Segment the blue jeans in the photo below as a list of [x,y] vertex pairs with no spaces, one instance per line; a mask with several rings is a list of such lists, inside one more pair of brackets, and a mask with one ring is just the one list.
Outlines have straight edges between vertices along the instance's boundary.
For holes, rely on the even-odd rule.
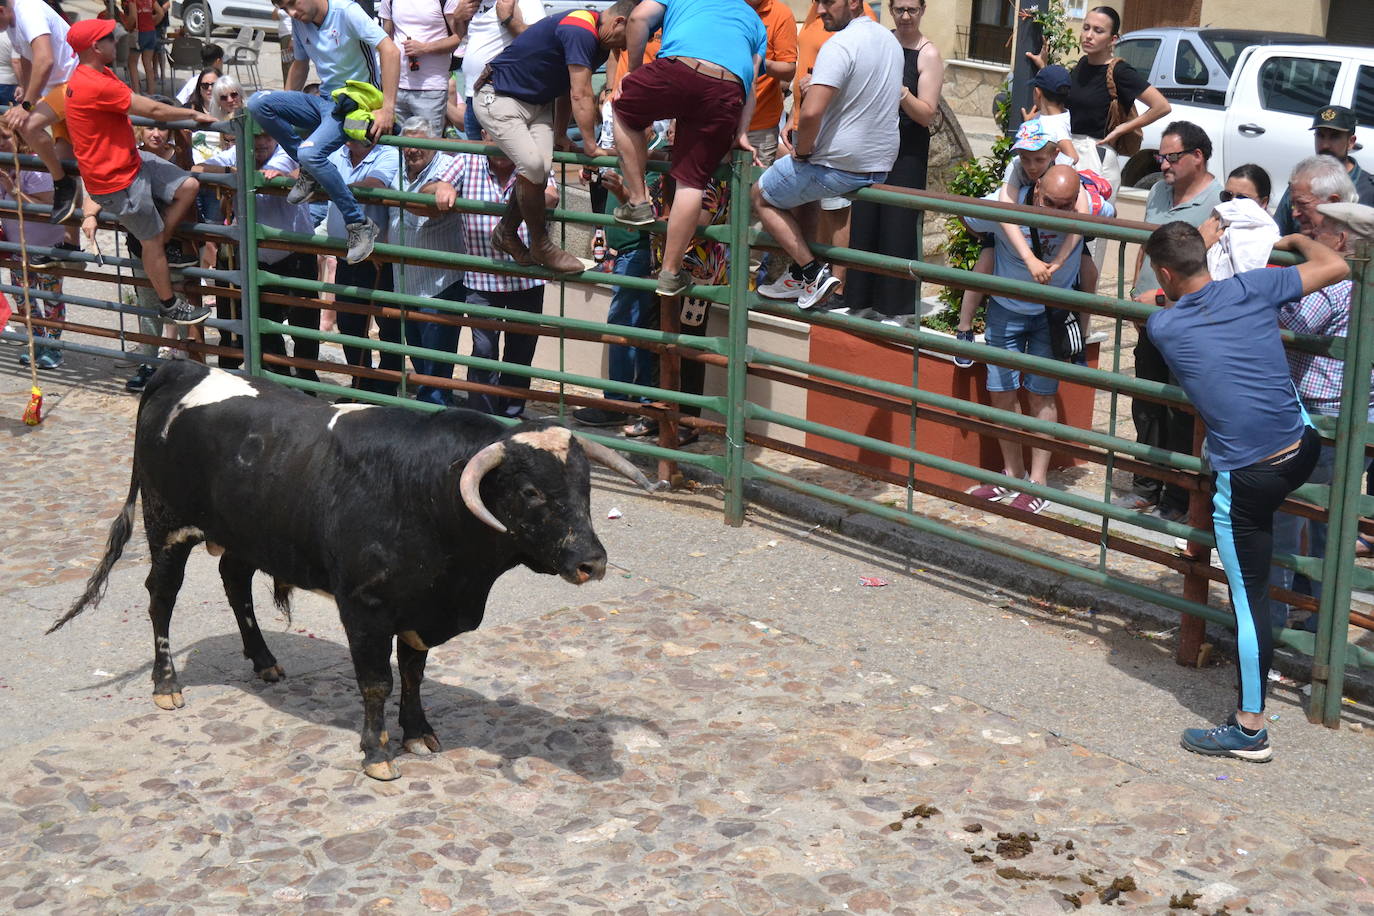
[[473,98],[469,97],[465,101],[464,130],[469,141],[482,142],[482,128],[476,116],[475,102]]
[[[457,326],[428,322],[407,321],[407,336],[411,345],[456,354],[461,328]],[[415,358],[413,362],[416,373],[452,380],[455,364],[443,361]],[[421,385],[415,389],[416,400],[450,406],[450,389]],[[444,289],[437,298],[455,302],[465,301],[467,291],[460,280]],[[420,309],[424,314],[441,314],[435,309]]]
[[887,180],[887,172],[851,172],[785,156],[775,161],[757,180],[764,200],[777,209],[790,210],[807,203],[844,196],[874,183]]
[[[607,319],[608,324],[640,328],[657,326],[657,298],[652,291],[616,287],[613,293]],[[657,357],[653,350],[622,345],[610,345],[608,357],[608,376],[609,380],[649,386],[655,383]],[[651,254],[646,246],[617,254],[613,272],[618,275],[634,277],[648,277],[651,269]],[[609,399],[640,400],[644,399],[607,389],[604,395]]]
[[317,182],[339,209],[346,225],[365,222],[366,216],[337,168],[328,161],[328,156],[343,145],[345,140],[341,122],[333,116],[333,102],[320,97],[286,90],[263,90],[250,97],[246,107],[268,134]]
[[[508,333],[497,330],[474,328],[472,356],[527,366],[531,365],[539,337],[533,334]],[[545,287],[541,285],[527,290],[501,292],[469,291],[467,301],[472,304],[536,313],[542,312]],[[521,417],[525,406],[524,399],[477,392],[471,392],[468,403],[470,408],[494,415],[510,417]],[[469,382],[520,388],[530,388],[530,377],[470,367],[467,376]],[[504,338],[504,353],[497,354]]]
[[[990,346],[1045,358],[1053,357],[1048,321],[1044,312],[1033,315],[1026,315],[1012,312],[993,300],[988,301],[986,314],[985,342]],[[1037,395],[1049,396],[1057,393],[1058,379],[1028,373],[1023,376],[1019,369],[988,364],[987,389],[996,392],[1016,391],[1020,386]]]

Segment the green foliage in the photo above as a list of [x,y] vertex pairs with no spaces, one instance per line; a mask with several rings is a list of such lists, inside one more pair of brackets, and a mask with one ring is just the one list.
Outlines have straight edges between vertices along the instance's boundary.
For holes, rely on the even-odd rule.
[[1051,0],[1046,10],[1039,11],[1030,18],[1030,22],[1038,25],[1046,42],[1046,64],[1058,63],[1067,66],[1069,61],[1079,53],[1080,48],[1078,31],[1071,25],[1066,14],[1063,0]]

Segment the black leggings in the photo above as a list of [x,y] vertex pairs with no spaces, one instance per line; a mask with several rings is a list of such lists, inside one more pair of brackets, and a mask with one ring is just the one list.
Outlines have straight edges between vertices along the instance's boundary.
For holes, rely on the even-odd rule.
[[1275,511],[1289,494],[1308,480],[1320,455],[1320,437],[1314,429],[1306,427],[1298,446],[1287,453],[1238,469],[1214,473],[1213,522],[1219,553],[1230,589],[1231,602],[1236,621],[1237,659],[1240,687],[1239,710],[1257,714],[1264,709],[1268,674],[1273,654],[1273,637],[1269,615],[1268,584],[1273,548],[1273,523]]

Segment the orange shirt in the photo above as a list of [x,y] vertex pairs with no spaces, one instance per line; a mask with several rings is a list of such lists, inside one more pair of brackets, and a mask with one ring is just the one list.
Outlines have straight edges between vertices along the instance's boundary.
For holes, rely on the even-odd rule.
[[[816,13],[813,4],[812,11],[798,36],[798,63],[795,80],[810,76],[821,46],[834,34],[825,30],[824,25]],[[795,130],[800,115],[801,97],[798,93],[794,101],[787,128],[789,130]],[[876,19],[867,3],[863,3],[863,10],[868,17]]]
[[[767,0],[756,9],[765,26],[767,34],[766,59],[779,62],[796,62],[798,55],[797,26],[790,9],[780,0]],[[751,131],[777,127],[783,111],[783,85],[775,78],[762,74],[755,81],[756,102],[752,121],[747,128]]]
[[[612,50],[610,58],[611,63],[608,69],[606,87],[613,92],[618,88],[626,70],[624,65],[626,54],[626,50]],[[651,37],[646,45],[643,63],[648,63],[657,58],[661,45],[661,32]]]

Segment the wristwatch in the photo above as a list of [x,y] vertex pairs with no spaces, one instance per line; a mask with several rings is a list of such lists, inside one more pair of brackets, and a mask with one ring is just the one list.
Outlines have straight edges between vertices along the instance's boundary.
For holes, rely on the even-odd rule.
[[33,107],[33,102],[25,100],[20,103],[21,108],[26,111],[32,111]]

